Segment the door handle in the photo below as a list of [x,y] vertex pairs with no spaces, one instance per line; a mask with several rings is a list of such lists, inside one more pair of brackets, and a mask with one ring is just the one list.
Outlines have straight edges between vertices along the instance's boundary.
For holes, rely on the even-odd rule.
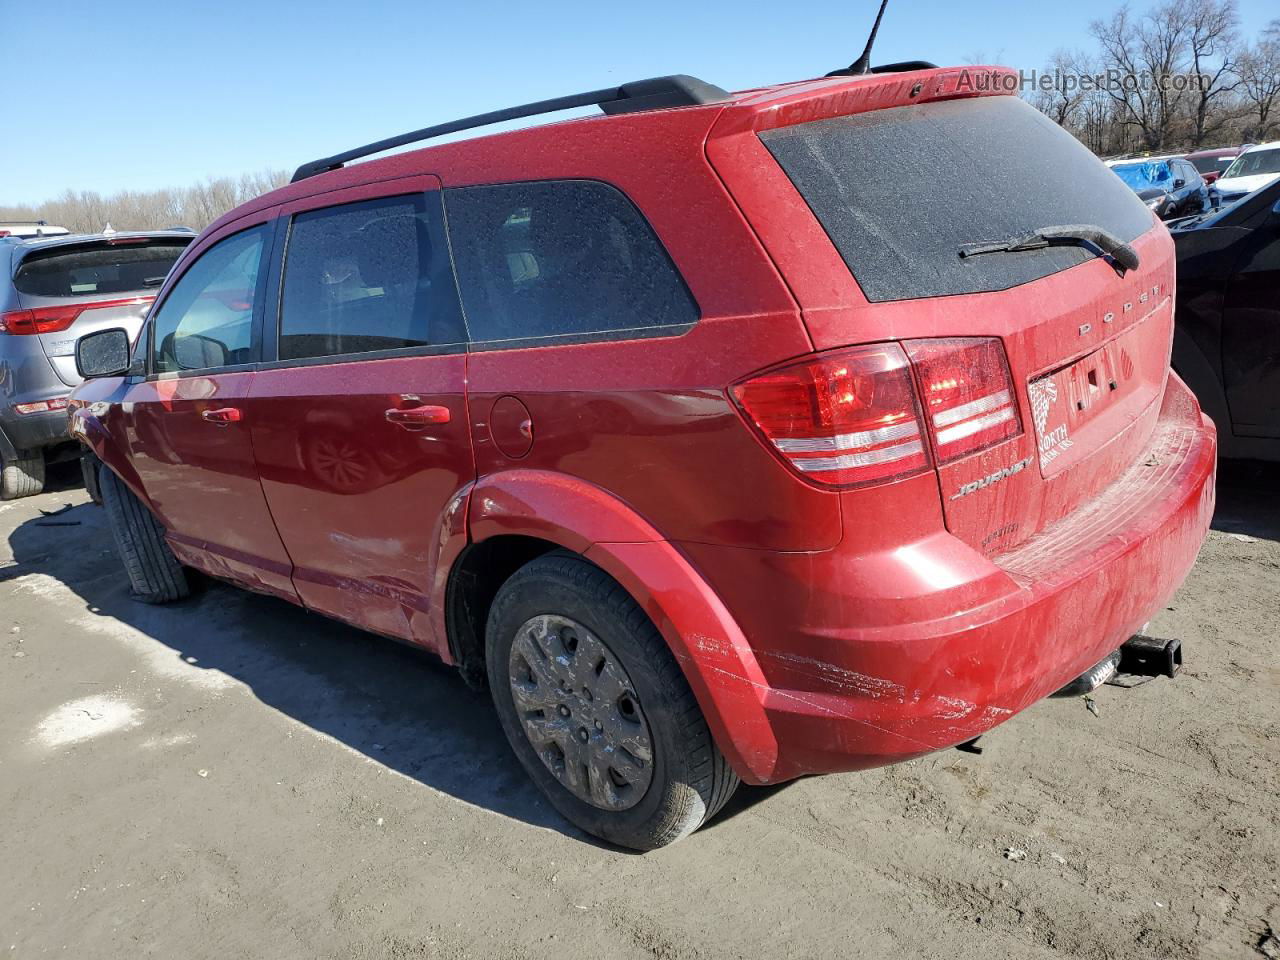
[[447,424],[450,420],[450,412],[447,407],[439,405],[422,405],[417,407],[407,408],[394,408],[386,410],[384,415],[386,420],[410,430],[417,430],[429,425]]
[[201,419],[221,426],[241,421],[241,413],[240,409],[232,407],[224,407],[226,408],[208,409],[201,412]]

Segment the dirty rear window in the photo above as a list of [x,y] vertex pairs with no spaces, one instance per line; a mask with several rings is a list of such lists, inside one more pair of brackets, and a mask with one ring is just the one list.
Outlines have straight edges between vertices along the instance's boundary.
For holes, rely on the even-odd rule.
[[1084,249],[1068,246],[960,259],[961,245],[1022,235],[1044,226],[1086,224],[1100,226],[1129,243],[1153,225],[1149,211],[1123,183],[1072,136],[1017,97],[995,96],[896,108],[765,131],[760,138],[806,200],[870,301],[885,301],[1002,290],[1070,268],[1096,255]]
[[23,259],[14,277],[14,285],[21,294],[40,297],[75,297],[138,292],[158,289],[172,265],[190,241],[166,239],[162,241],[58,247],[33,252]]

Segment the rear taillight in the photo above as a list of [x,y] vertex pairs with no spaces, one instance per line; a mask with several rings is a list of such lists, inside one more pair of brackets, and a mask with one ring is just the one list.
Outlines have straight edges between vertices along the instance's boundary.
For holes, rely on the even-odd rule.
[[823,354],[806,361],[770,371],[733,386],[733,395],[750,420],[788,464],[818,485],[847,488],[899,478],[928,470],[930,463],[920,424],[920,417],[907,356],[897,344],[880,344]]
[[994,338],[965,338],[908,341],[904,345],[918,376],[926,421],[930,429],[938,464],[946,464],[1022,433],[1017,401],[1004,350],[999,340]]
[[734,386],[731,392],[748,419],[789,465],[818,486],[849,488],[899,479],[929,470],[934,458],[924,434],[927,430],[938,464],[948,463],[1021,433],[1017,401],[1002,344],[995,338],[914,340],[903,344],[878,344],[831,352],[760,374]]
[[23,335],[32,335],[58,332],[69,329],[83,311],[112,307],[150,304],[156,298],[149,296],[65,305],[40,307],[10,311],[0,314],[0,334]]
[[45,400],[26,403],[19,403],[14,405],[15,412],[25,415],[46,412],[53,412],[68,409],[68,397],[63,396]]
[[57,332],[68,329],[84,308],[79,305],[60,307],[49,307],[25,310],[10,311],[0,315],[0,332],[16,335],[30,335]]

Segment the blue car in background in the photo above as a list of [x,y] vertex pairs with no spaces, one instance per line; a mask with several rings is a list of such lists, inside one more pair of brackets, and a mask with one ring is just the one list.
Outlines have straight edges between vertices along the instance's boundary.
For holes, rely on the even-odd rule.
[[1144,202],[1163,221],[1205,212],[1211,206],[1209,188],[1195,166],[1183,157],[1154,157],[1135,160],[1112,160],[1107,164]]

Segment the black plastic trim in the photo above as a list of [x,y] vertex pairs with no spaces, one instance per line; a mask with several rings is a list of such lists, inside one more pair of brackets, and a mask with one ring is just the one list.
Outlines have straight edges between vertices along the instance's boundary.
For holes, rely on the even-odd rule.
[[264,371],[287,369],[298,367],[319,366],[366,361],[370,362],[400,358],[454,355],[466,353],[468,346],[465,342],[454,344],[431,345],[375,351],[348,353],[290,359],[284,360],[276,359],[258,364],[257,369]]

